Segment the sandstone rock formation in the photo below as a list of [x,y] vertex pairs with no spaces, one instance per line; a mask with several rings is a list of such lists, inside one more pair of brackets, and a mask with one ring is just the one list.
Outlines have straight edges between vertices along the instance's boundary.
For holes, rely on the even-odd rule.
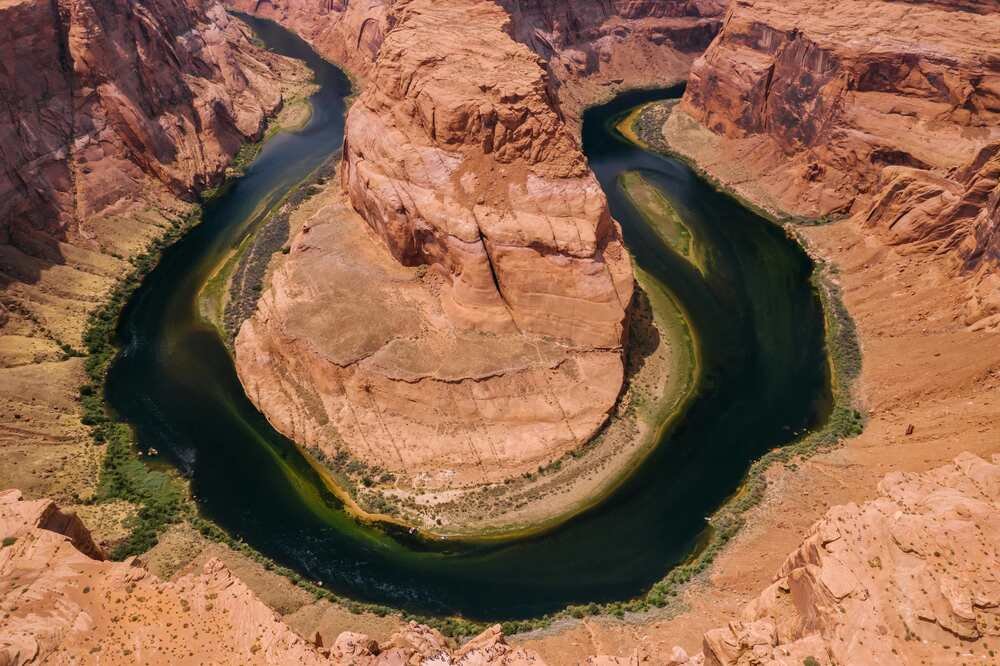
[[[997,266],[998,189],[995,157],[1000,147],[1000,45],[980,36],[1000,31],[1000,12],[994,2],[924,2],[917,0],[850,0],[834,3],[823,0],[735,0],[717,39],[694,67],[684,99],[668,126],[672,144],[751,200],[772,210],[810,217],[852,215],[888,243],[951,255],[960,269],[975,274],[976,289],[970,303],[968,324],[995,325],[1000,319]],[[690,120],[713,134],[691,137]]]
[[545,61],[562,110],[572,124],[578,123],[583,108],[597,100],[607,98],[626,88],[645,87],[660,87],[681,81],[685,78],[693,60],[703,52],[718,31],[727,2],[723,0],[615,0],[608,2],[583,2],[579,0],[498,0],[511,16],[510,31],[514,38],[528,46]]
[[185,575],[168,582],[151,575],[137,558],[119,562],[106,562],[81,521],[71,514],[63,514],[50,500],[24,501],[19,491],[0,491],[0,661],[3,666],[18,666],[31,663],[118,664],[291,664],[302,666],[314,664],[377,665],[430,663],[510,666],[542,663],[526,650],[508,647],[496,626],[458,648],[430,627],[411,624],[382,645],[359,634],[343,633],[330,648],[309,643],[292,631],[217,559],[207,563],[202,573]]
[[[255,317],[245,325],[236,342],[239,371],[247,391],[278,428],[332,458],[343,452],[400,476],[422,475],[431,488],[453,488],[464,483],[496,482],[534,470],[587,441],[605,421],[623,382],[622,352],[633,285],[630,262],[602,192],[558,112],[537,57],[506,34],[507,14],[494,3],[469,0],[454,3],[398,2],[367,86],[348,114],[341,180],[351,204],[364,221],[327,209],[302,231]],[[349,226],[359,224],[369,226],[379,245]]]
[[394,0],[327,0],[321,3],[304,0],[227,0],[227,5],[235,10],[276,21],[305,39],[324,57],[347,68],[351,75],[363,81],[370,73],[386,33],[396,18],[390,10]]
[[[243,141],[260,136],[266,115],[282,105],[284,82],[301,84],[305,76],[301,66],[254,47],[246,26],[228,16],[220,3],[197,0],[163,3],[16,0],[0,3],[0,88],[5,112],[0,120],[0,445],[19,484],[38,483],[40,472],[25,469],[50,458],[69,461],[56,474],[66,474],[92,454],[75,449],[87,439],[75,400],[83,377],[83,359],[72,356],[83,347],[81,339],[87,314],[100,303],[113,283],[130,269],[129,260],[190,211],[198,189],[216,183]],[[76,481],[65,479],[47,492],[86,493]]]
[[[680,648],[655,657],[655,663],[728,665],[775,664],[797,666],[804,663],[837,664],[989,663],[1000,631],[1000,526],[995,519],[1000,506],[1000,459],[991,463],[964,453],[951,464],[920,474],[890,473],[879,486],[881,496],[864,504],[833,507],[810,531],[801,546],[791,553],[771,585],[726,626],[705,633],[704,652],[690,657]],[[105,562],[82,523],[45,500],[23,501],[18,491],[0,492],[0,664],[49,663],[99,663],[340,664],[363,665],[413,664],[542,665],[542,658],[529,650],[508,645],[497,626],[457,648],[433,629],[411,623],[382,643],[356,632],[343,632],[330,646],[314,645],[295,634],[218,561],[209,562],[203,572],[163,582],[145,570],[139,561]],[[585,662],[592,665],[640,664],[639,653],[629,657],[592,657]]]
[[789,556],[774,582],[728,626],[705,634],[705,664],[801,664],[810,656],[819,664],[954,664],[992,658],[989,652],[1000,632],[1000,524],[996,519],[1000,495],[1000,466],[964,453],[953,464],[921,474],[890,473],[879,486],[882,496],[866,504],[834,507],[811,531],[801,546]]

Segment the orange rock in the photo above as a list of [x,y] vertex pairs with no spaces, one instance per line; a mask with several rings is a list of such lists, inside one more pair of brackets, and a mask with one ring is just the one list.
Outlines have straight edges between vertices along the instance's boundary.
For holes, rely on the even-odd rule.
[[[535,54],[507,34],[508,14],[496,4],[477,0],[443,3],[415,0],[393,4],[388,29],[366,87],[348,113],[342,172],[343,187],[361,220],[336,207],[318,211],[306,225],[236,343],[239,373],[249,395],[280,430],[332,458],[341,450],[410,480],[419,476],[432,490],[500,480],[536,470],[588,440],[605,421],[618,396],[624,378],[622,356],[634,281],[630,261],[602,191],[551,96],[546,73]],[[378,245],[358,225],[366,225],[374,232]]]
[[[1000,322],[1000,292],[996,278],[999,218],[996,156],[1000,140],[1000,45],[979,36],[1000,32],[1000,16],[994,3],[977,0],[955,3],[902,0],[847,0],[835,3],[824,0],[738,0],[730,7],[721,35],[695,65],[684,98],[667,131],[676,135],[688,117],[718,136],[686,148],[680,140],[672,143],[753,201],[779,211],[809,217],[853,215],[887,243],[950,256],[955,269],[973,275],[968,323],[993,326]],[[726,175],[727,162],[741,162],[745,173]]]
[[863,505],[834,506],[812,529],[800,547],[788,557],[774,581],[727,626],[705,633],[703,654],[681,663],[724,665],[761,663],[799,665],[812,656],[818,664],[863,664],[958,663],[986,656],[993,640],[1000,635],[995,613],[1000,606],[1000,556],[994,544],[1000,543],[1000,526],[994,517],[1000,505],[1000,465],[963,453],[952,464],[921,474],[890,473],[879,485],[881,496]]

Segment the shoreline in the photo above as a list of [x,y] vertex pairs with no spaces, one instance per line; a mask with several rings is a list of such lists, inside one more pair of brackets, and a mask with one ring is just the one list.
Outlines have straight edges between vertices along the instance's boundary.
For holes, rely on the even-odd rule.
[[[601,609],[605,610],[614,614],[614,606],[619,606],[622,604],[610,604]],[[619,486],[622,481],[624,481],[624,477],[623,479],[617,481],[608,489],[607,493],[613,492],[613,490]],[[592,500],[588,506],[592,506],[592,505],[600,502],[602,497],[598,497],[596,500]],[[642,457],[644,459],[652,447],[645,447],[649,449],[649,450],[645,451]],[[581,511],[586,509],[588,507],[583,507],[572,514],[575,515]],[[669,420],[663,424],[663,425],[659,430],[666,427],[669,423]],[[569,609],[565,610],[567,611],[563,611],[563,613],[570,613],[572,616],[573,612]],[[627,470],[625,477],[627,478],[628,474],[635,470]],[[550,621],[551,618],[547,618],[542,621]],[[312,464],[313,460],[312,462],[310,458],[310,464]],[[324,466],[323,468],[325,471],[326,469]],[[308,455],[306,459],[309,459]],[[562,522],[561,520],[558,522]],[[611,608],[611,610],[607,609]],[[673,573],[673,571],[670,572]]]

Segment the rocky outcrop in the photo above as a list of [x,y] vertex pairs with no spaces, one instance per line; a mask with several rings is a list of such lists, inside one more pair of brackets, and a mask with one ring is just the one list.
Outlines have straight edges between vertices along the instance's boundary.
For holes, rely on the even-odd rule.
[[545,61],[562,110],[571,124],[577,124],[583,109],[596,101],[608,98],[625,88],[660,87],[681,81],[686,77],[694,59],[702,53],[718,32],[727,2],[723,0],[613,0],[609,2],[582,2],[578,0],[498,0],[511,16],[510,31],[514,38],[528,46]]
[[509,16],[497,4],[475,0],[447,3],[414,0],[394,3],[388,31],[365,89],[348,113],[341,178],[348,201],[362,219],[336,206],[317,212],[305,225],[254,318],[246,324],[235,342],[240,374],[249,395],[277,427],[332,460],[347,454],[402,480],[434,491],[500,481],[534,471],[586,442],[606,420],[624,381],[622,352],[633,285],[630,261],[602,192],[552,98],[545,70],[534,53],[508,36]]
[[210,560],[200,572],[165,581],[154,576],[135,557],[123,562],[107,562],[95,548],[89,533],[76,516],[64,514],[49,500],[25,501],[18,490],[0,491],[0,609],[0,664],[7,666],[42,663],[107,664],[294,664],[298,666],[333,664],[349,666],[436,663],[503,666],[542,664],[534,653],[508,646],[496,626],[458,648],[435,630],[412,623],[381,644],[362,635],[346,631],[329,647],[308,642],[296,634],[218,560]]
[[[689,657],[680,647],[655,657],[655,662],[676,666],[704,664],[718,665],[957,664],[989,659],[1000,630],[1000,560],[997,512],[1000,508],[1000,464],[962,453],[949,465],[923,473],[891,473],[880,483],[878,498],[862,504],[832,507],[784,562],[773,583],[727,625],[704,634],[704,652]],[[0,606],[0,664],[49,663],[121,663],[318,664],[382,665],[427,663],[512,666],[544,663],[533,651],[509,645],[496,626],[458,647],[435,630],[411,622],[382,643],[354,631],[342,632],[332,645],[312,644],[297,636],[216,559],[199,572],[165,582],[146,571],[137,559],[117,563],[103,561],[98,550],[87,555],[76,546],[92,542],[84,526],[46,500],[23,502],[18,491],[0,492]],[[596,665],[639,664],[638,652],[631,657],[591,657],[584,663]]]
[[800,547],[788,557],[774,583],[727,626],[705,634],[704,654],[678,663],[732,664],[868,664],[959,663],[986,658],[1000,632],[1000,554],[995,546],[1000,540],[996,513],[1000,505],[1000,466],[964,453],[951,464],[922,474],[890,473],[879,486],[881,496],[860,506],[851,504],[832,508],[812,529]]
[[82,0],[56,3],[22,0],[3,5],[3,61],[11,65],[1,83],[9,114],[0,129],[3,151],[0,166],[0,240],[28,249],[42,242],[33,236],[39,231],[62,240],[90,240],[89,249],[100,251],[100,244],[79,228],[115,204],[129,200],[168,195],[190,199],[195,191],[216,179],[242,143],[260,133],[265,115],[281,104],[281,92],[272,66],[279,61],[252,46],[244,27],[229,18],[220,4],[196,2],[134,6],[124,2],[95,4]]
[[23,501],[17,491],[0,492],[0,601],[5,612],[0,617],[0,663],[10,666],[32,663],[171,663],[188,662],[230,664],[328,663],[313,647],[290,630],[217,560],[207,564],[201,575],[189,575],[172,582],[159,580],[134,559],[116,563],[105,561],[77,548],[82,538],[91,539],[75,518],[62,525],[75,527],[68,533],[51,530],[54,525],[43,517],[59,511],[50,500]]
[[[996,279],[978,271],[996,272],[997,187],[995,158],[1000,140],[1000,46],[979,36],[1000,31],[1000,13],[993,2],[946,3],[899,0],[827,2],[820,0],[738,0],[731,6],[721,33],[693,69],[684,100],[667,127],[673,144],[755,202],[778,211],[809,217],[852,215],[886,242],[926,252],[939,252],[958,258],[964,270],[977,272],[978,294],[969,313],[969,322],[1000,320]],[[686,118],[716,135],[687,147],[683,139]],[[725,160],[742,163],[743,173],[724,176]]]
[[326,0],[320,3],[307,0],[226,0],[228,6],[238,11],[273,20],[293,31],[307,41],[324,57],[348,69],[353,76],[363,81],[367,79],[373,67],[386,33],[396,18],[391,10],[394,0]]
[[[0,201],[0,441],[5,457],[15,457],[22,469],[56,456],[67,461],[55,474],[64,477],[41,491],[86,495],[95,474],[80,463],[92,459],[86,431],[79,421],[78,388],[84,380],[80,352],[86,317],[103,299],[113,284],[133,267],[128,261],[192,210],[198,189],[219,182],[223,171],[243,142],[260,136],[266,115],[281,106],[286,85],[302,85],[305,75],[301,66],[255,47],[245,25],[229,16],[218,2],[195,0],[162,3],[14,0],[0,3]],[[40,453],[37,444],[55,448]]]

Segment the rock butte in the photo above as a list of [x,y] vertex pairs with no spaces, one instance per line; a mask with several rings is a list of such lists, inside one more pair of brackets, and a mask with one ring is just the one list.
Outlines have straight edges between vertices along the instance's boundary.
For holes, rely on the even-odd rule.
[[[609,13],[571,4],[410,1],[373,5],[362,29],[355,8],[313,17],[295,2],[285,6],[235,4],[301,29],[320,51],[351,65],[363,59],[364,89],[348,113],[341,177],[347,199],[362,221],[336,207],[317,213],[298,234],[253,317],[241,329],[235,343],[238,372],[250,398],[279,430],[329,460],[345,454],[393,474],[395,486],[417,485],[420,492],[474,488],[531,473],[586,443],[603,426],[621,391],[624,378],[622,349],[627,339],[634,279],[619,229],[560,106],[561,94],[589,75],[605,81],[648,56],[664,53],[665,71],[680,79],[692,59],[686,52],[706,43],[717,26],[718,3],[652,3]],[[362,47],[357,53],[342,54],[342,33],[354,25]],[[644,48],[618,50],[632,60],[609,56],[625,38]],[[547,56],[544,60],[515,36]]]
[[[803,543],[788,557],[770,586],[727,625],[704,634],[703,652],[689,657],[680,647],[658,659],[663,664],[777,664],[798,666],[811,656],[820,664],[862,664],[955,663],[987,652],[986,639],[1000,636],[1000,526],[995,518],[1000,507],[1000,465],[963,453],[949,465],[921,474],[890,473],[879,486],[880,497],[863,505],[836,506],[811,528]],[[292,631],[217,560],[210,561],[202,572],[164,581],[149,573],[138,559],[107,563],[82,523],[47,500],[25,501],[18,491],[3,491],[0,502],[0,600],[6,612],[0,619],[0,665],[9,666],[32,663],[404,664],[544,664],[530,649],[509,646],[496,626],[458,648],[434,630],[412,623],[383,643],[354,632],[342,632],[330,647],[308,642]],[[639,664],[639,658],[593,657],[585,661],[592,665]]]

